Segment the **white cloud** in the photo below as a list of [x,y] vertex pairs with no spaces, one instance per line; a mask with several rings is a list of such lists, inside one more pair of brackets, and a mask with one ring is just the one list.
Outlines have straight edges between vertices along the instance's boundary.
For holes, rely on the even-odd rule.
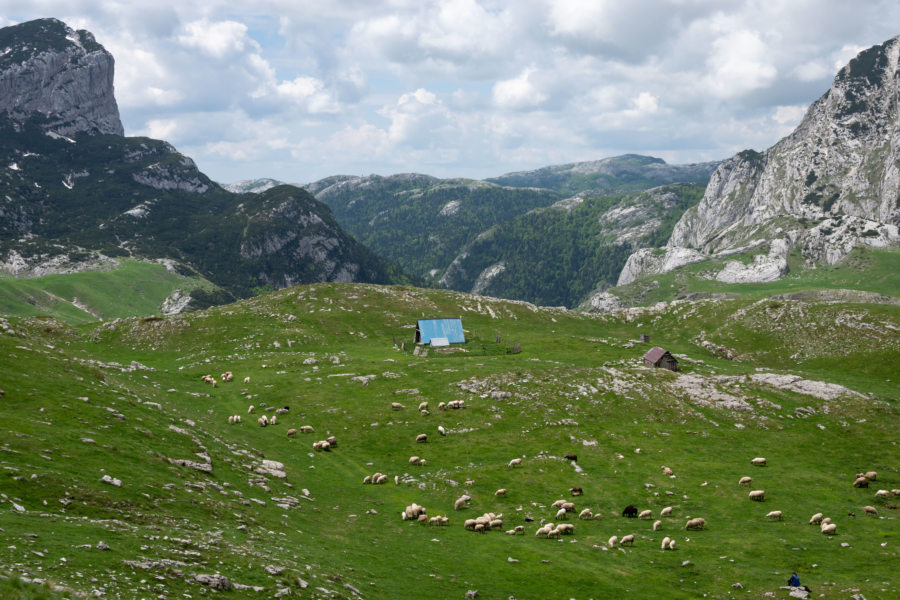
[[327,113],[336,113],[340,108],[325,87],[323,82],[313,77],[300,76],[291,81],[284,81],[276,86],[278,96],[305,108],[312,114]]
[[247,26],[242,23],[231,21],[212,22],[204,19],[184,24],[182,33],[178,35],[178,42],[188,48],[199,49],[214,58],[221,59],[227,56],[243,52],[248,47],[258,48],[257,44],[247,36]]
[[501,109],[520,109],[537,107],[547,99],[546,95],[540,92],[530,80],[531,76],[535,71],[532,67],[522,72],[518,77],[498,82],[493,86],[492,93],[494,104]]
[[758,33],[745,30],[738,30],[725,33],[713,41],[712,52],[707,61],[709,69],[706,79],[707,89],[717,97],[723,99],[734,98],[771,84],[776,80],[777,68],[771,63],[770,52]]

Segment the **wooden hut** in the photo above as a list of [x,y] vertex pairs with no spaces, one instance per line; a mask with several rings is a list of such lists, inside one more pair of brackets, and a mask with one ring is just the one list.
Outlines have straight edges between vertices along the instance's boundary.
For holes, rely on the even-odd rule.
[[645,365],[657,368],[665,368],[674,371],[678,371],[678,362],[671,354],[671,353],[658,346],[653,346],[643,357],[643,361]]

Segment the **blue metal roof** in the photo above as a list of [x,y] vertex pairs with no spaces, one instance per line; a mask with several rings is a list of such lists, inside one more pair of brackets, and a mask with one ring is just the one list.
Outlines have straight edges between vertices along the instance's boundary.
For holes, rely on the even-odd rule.
[[425,344],[429,344],[432,338],[447,338],[450,343],[466,343],[460,318],[450,318],[448,319],[420,319],[417,323],[417,341]]

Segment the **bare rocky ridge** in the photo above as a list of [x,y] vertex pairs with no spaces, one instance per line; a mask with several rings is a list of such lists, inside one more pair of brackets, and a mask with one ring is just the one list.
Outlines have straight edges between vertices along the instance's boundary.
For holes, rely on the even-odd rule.
[[643,250],[631,256],[619,279],[620,286],[646,275],[665,272],[689,263],[757,249],[763,250],[752,269],[738,275],[734,266],[716,278],[729,281],[766,281],[786,272],[785,255],[798,245],[809,262],[835,264],[859,243],[879,247],[900,242],[900,109],[897,99],[900,88],[900,36],[864,51],[838,72],[831,89],[812,105],[796,130],[764,153],[744,151],[722,164],[713,174],[701,204],[683,214],[663,252]]
[[0,39],[0,113],[7,111],[14,120],[24,120],[37,113],[48,118],[45,128],[60,135],[68,136],[83,132],[125,135],[113,91],[114,59],[94,38],[92,34],[84,30],[75,31],[56,19],[42,19],[3,29]]

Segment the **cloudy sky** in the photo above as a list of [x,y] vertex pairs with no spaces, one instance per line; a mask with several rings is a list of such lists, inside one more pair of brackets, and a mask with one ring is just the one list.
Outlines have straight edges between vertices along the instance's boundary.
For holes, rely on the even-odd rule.
[[837,69],[862,49],[900,34],[900,4],[893,0],[629,0],[206,0],[197,3],[180,0],[0,0],[0,26],[50,16],[89,30],[116,57],[116,94],[126,133],[165,139],[196,160],[202,170],[220,183],[264,176],[303,184],[329,175],[410,172],[479,178],[555,164],[603,158],[629,152],[659,156],[674,164],[720,159],[746,148],[765,149],[794,128],[810,103],[827,90]]

